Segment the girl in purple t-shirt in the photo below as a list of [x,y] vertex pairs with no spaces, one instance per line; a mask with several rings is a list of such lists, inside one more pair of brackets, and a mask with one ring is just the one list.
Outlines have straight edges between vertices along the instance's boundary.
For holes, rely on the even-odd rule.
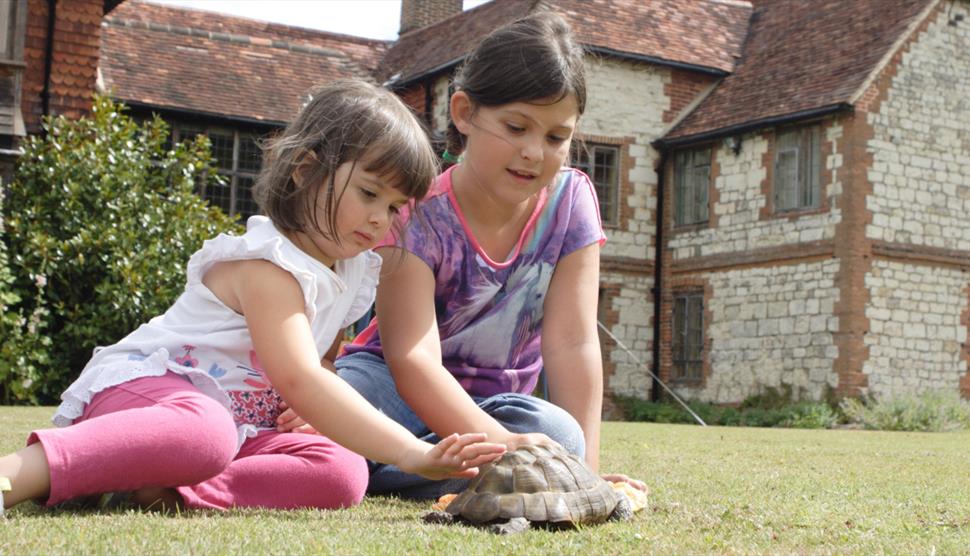
[[[490,441],[516,445],[557,441],[598,468],[602,394],[602,362],[596,323],[600,245],[604,242],[594,189],[586,175],[564,167],[586,97],[582,50],[572,41],[568,25],[558,16],[544,11],[512,23],[489,35],[468,57],[456,78],[450,105],[452,123],[446,160],[461,154],[461,160],[438,177],[431,198],[417,205],[405,226],[379,249],[384,261],[374,320],[336,363],[338,373],[375,406],[420,437],[435,438],[456,432],[485,431]],[[462,487],[450,481],[434,483],[387,465],[372,464],[369,492],[431,498]],[[542,370],[547,378],[550,402],[531,396]],[[610,476],[642,488],[644,484],[621,476]]]

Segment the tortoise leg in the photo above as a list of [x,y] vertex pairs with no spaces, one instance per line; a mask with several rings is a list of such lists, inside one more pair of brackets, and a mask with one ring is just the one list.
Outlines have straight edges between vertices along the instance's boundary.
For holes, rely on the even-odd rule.
[[515,517],[517,518],[512,518],[505,522],[499,523],[493,523],[485,526],[487,530],[493,533],[501,535],[512,534],[522,532],[528,530],[530,527],[530,523],[525,517]]
[[453,515],[444,511],[432,511],[424,515],[423,519],[426,523],[439,524],[452,524],[455,520]]
[[609,521],[615,521],[628,520],[632,518],[634,514],[630,501],[624,494],[620,499],[615,508],[608,518]]

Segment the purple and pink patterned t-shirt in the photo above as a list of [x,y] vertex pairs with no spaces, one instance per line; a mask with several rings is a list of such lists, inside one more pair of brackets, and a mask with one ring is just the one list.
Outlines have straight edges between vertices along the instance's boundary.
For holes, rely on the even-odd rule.
[[[387,237],[383,245],[400,245],[429,265],[436,280],[434,299],[443,363],[470,395],[485,397],[505,392],[532,393],[542,368],[541,333],[544,299],[557,262],[569,253],[596,242],[605,243],[595,190],[586,174],[573,169],[564,169],[558,173],[554,185],[543,190],[536,206],[508,260],[501,262],[492,261],[479,245],[468,227],[452,190],[451,167],[439,177],[430,196],[417,206],[422,218],[410,218],[401,238]],[[362,351],[383,355],[376,319],[344,351],[351,353]]]

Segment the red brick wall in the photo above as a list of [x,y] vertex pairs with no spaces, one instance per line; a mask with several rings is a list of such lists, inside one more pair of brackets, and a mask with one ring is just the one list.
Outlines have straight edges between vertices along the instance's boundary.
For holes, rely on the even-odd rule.
[[[610,337],[598,330],[601,344],[603,367],[603,381],[604,397],[602,414],[609,418],[622,418],[622,413],[613,401],[610,386],[611,377],[615,374],[616,365],[611,355],[613,350],[620,349]],[[619,323],[619,311],[614,308],[611,301],[620,297],[624,284],[601,280],[600,287],[601,294],[598,315],[598,319],[607,329],[611,329]]]
[[670,109],[663,113],[663,123],[672,123],[685,107],[689,104],[716,79],[715,77],[673,68],[670,82],[664,85],[664,93],[670,100]]
[[399,91],[398,94],[405,104],[412,108],[417,115],[421,118],[426,118],[425,109],[426,98],[424,84],[419,82],[419,84],[409,89],[403,91]]
[[403,0],[401,8],[400,33],[403,34],[408,31],[414,30],[429,25],[453,15],[462,12],[463,0]]
[[[56,17],[54,29],[53,56],[49,89],[50,97],[49,109],[51,114],[78,117],[87,113],[91,107],[91,99],[94,92],[99,55],[100,34],[104,3],[100,0],[59,0],[56,5]],[[43,109],[42,92],[44,88],[45,57],[47,49],[48,3],[44,0],[29,0],[24,57],[27,66],[24,74],[22,97],[22,109],[27,132],[32,133],[39,131]]]

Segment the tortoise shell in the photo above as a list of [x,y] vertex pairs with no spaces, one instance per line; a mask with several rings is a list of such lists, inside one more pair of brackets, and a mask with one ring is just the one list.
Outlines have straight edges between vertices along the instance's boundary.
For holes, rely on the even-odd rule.
[[524,517],[529,522],[556,525],[571,525],[603,522],[612,517],[622,496],[578,458],[557,445],[553,446],[525,446],[506,454],[498,461],[482,467],[480,474],[471,481],[466,489],[449,504],[445,511],[453,516],[462,518],[474,524],[482,524]]

